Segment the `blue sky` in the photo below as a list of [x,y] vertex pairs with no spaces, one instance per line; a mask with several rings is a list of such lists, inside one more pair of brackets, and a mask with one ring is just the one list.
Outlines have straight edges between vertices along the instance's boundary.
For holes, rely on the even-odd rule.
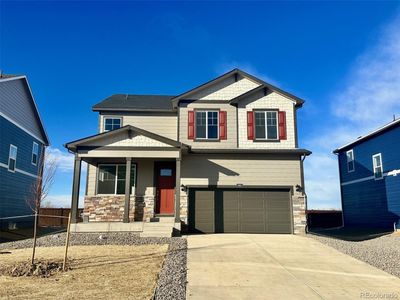
[[38,2],[0,1],[0,67],[4,73],[15,73],[27,75],[51,141],[50,153],[59,159],[59,171],[49,199],[54,205],[69,205],[72,175],[72,160],[62,147],[65,142],[96,133],[97,127],[97,116],[90,107],[113,93],[180,94],[237,66],[307,100],[299,115],[300,146],[310,149],[315,153],[306,160],[306,184],[310,206],[314,208],[339,207],[340,201],[336,157],[330,153],[334,148],[355,138],[371,129],[389,122],[394,114],[400,115],[400,17],[399,2],[164,2],[104,1]]

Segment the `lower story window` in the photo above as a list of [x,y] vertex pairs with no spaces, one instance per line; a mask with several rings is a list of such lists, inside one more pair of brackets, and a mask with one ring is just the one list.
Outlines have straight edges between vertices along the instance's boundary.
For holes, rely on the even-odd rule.
[[[97,194],[125,194],[126,170],[126,164],[102,164],[98,166]],[[136,173],[136,165],[133,164],[131,168],[131,182],[130,184],[131,190],[131,194],[135,185]]]

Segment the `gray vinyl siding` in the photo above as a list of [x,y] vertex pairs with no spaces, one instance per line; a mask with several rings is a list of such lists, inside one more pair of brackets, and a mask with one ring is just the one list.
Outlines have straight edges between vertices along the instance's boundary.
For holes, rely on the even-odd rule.
[[202,155],[184,155],[182,161],[182,171],[181,169],[182,184],[190,186],[235,186],[239,184],[246,186],[292,186],[301,185],[301,180],[300,157],[294,156],[242,154],[230,155],[226,154]]
[[28,88],[25,79],[14,80],[0,81],[0,94],[1,98],[0,105],[0,112],[27,130],[28,130],[38,137],[45,141],[44,135],[40,127],[36,111]]
[[108,113],[104,112],[99,115],[99,132],[103,132],[103,123],[104,117],[113,116],[118,117],[122,117],[122,126],[131,125],[154,133],[177,141],[177,115],[173,113],[158,113],[124,112],[112,112]]

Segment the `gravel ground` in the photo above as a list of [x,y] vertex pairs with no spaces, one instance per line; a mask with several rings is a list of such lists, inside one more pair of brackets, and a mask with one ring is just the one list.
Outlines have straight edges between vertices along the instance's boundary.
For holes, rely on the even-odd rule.
[[[141,238],[136,234],[125,232],[114,233],[72,233],[70,237],[70,245],[133,245],[156,244],[170,244],[172,238]],[[37,246],[40,247],[61,246],[65,246],[66,233],[58,233],[60,234],[48,235],[37,239]],[[32,247],[33,239],[26,239],[13,242],[1,243],[0,245],[0,249],[19,249]]]
[[[183,238],[140,238],[137,234],[121,233],[72,233],[70,237],[70,245],[134,245],[157,244],[169,244],[168,252],[161,271],[159,277],[155,291],[154,299],[174,299],[178,300],[186,298],[186,283],[187,261],[187,240]],[[65,246],[66,232],[37,238],[37,247]],[[26,240],[22,240],[0,244],[0,250],[11,249],[19,249],[32,247],[32,238]]]
[[165,259],[163,267],[160,273],[157,285],[155,295],[155,299],[159,300],[163,299],[173,299],[175,300],[186,299],[187,259],[187,240],[183,238],[172,238],[172,239],[166,259]]
[[309,234],[308,236],[336,249],[341,252],[374,266],[395,276],[400,277],[400,236],[391,235],[387,235],[368,240],[360,241],[347,241],[329,237],[314,235],[316,234]]

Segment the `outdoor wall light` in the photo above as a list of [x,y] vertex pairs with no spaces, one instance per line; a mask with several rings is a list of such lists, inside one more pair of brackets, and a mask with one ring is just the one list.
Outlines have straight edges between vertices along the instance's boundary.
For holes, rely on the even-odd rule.
[[187,186],[186,186],[182,184],[180,187],[181,187],[181,191],[187,192]]
[[297,192],[302,192],[303,190],[303,189],[300,185],[296,185],[295,187]]

